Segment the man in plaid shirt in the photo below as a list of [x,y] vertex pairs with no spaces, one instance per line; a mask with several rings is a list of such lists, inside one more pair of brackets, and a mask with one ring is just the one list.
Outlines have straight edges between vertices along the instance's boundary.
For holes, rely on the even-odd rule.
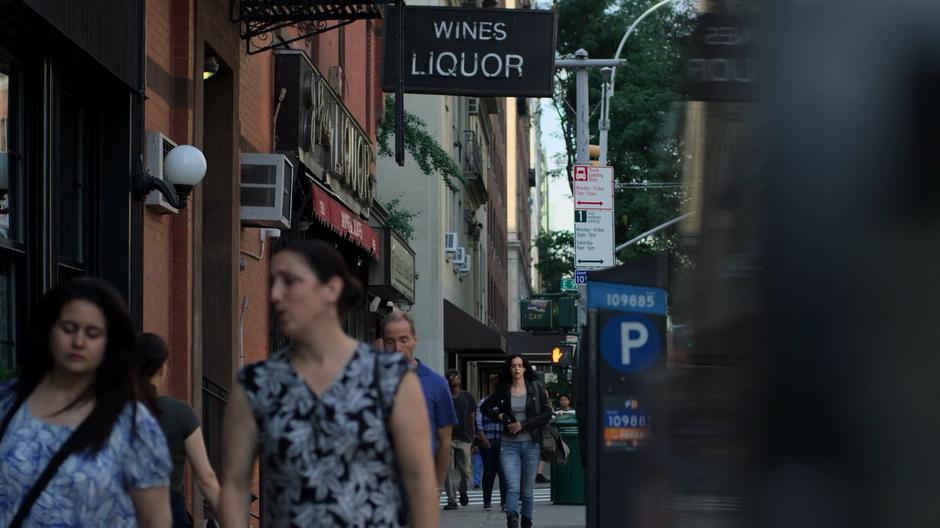
[[484,511],[492,511],[491,501],[495,477],[499,476],[499,484],[501,511],[506,511],[506,483],[501,471],[500,456],[501,437],[503,430],[503,423],[491,421],[482,415],[479,406],[484,401],[495,391],[498,379],[494,374],[489,380],[489,393],[478,403],[475,415],[477,438],[483,463],[483,474],[482,479]]

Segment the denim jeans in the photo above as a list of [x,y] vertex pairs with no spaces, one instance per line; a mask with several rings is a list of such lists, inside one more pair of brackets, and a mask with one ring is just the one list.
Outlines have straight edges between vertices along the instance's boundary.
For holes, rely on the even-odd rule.
[[490,449],[485,449],[481,447],[480,452],[483,462],[483,476],[482,480],[483,496],[484,505],[491,505],[492,493],[495,479],[499,476],[500,503],[505,504],[507,498],[506,479],[502,472],[500,459],[501,447],[501,443],[498,438],[497,440],[490,440]]
[[534,483],[540,457],[540,449],[539,444],[533,441],[505,441],[501,442],[500,455],[502,470],[507,482],[507,493],[506,498],[507,512],[518,513],[520,497],[521,495],[522,506],[521,511],[522,515],[531,519],[533,514],[534,498]]

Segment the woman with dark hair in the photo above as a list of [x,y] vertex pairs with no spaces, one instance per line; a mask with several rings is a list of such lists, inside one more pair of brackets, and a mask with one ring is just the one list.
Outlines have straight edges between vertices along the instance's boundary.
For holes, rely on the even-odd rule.
[[31,323],[30,342],[20,376],[0,387],[0,526],[94,526],[112,528],[139,526],[170,526],[168,486],[171,464],[163,434],[156,420],[142,403],[138,383],[139,351],[133,322],[118,293],[101,280],[81,277],[49,291],[40,302]]
[[254,457],[259,455],[262,474],[266,524],[275,527],[299,526],[312,527],[399,527],[410,521],[412,527],[439,527],[439,518],[436,477],[432,466],[429,425],[419,380],[400,353],[382,352],[343,333],[342,318],[361,299],[361,285],[351,274],[342,256],[331,246],[321,241],[299,240],[276,252],[272,258],[270,299],[284,335],[292,341],[289,346],[272,354],[268,359],[241,369],[226,410],[224,465],[220,512],[223,526],[246,526]]
[[520,521],[519,501],[521,496],[521,527],[528,528],[532,526],[535,480],[540,457],[543,428],[549,424],[552,416],[552,410],[545,387],[538,381],[527,359],[521,354],[515,353],[508,358],[500,372],[500,383],[496,391],[481,404],[480,411],[491,420],[497,420],[504,424],[500,450],[500,462],[507,484],[506,510],[508,528],[518,528]]
[[193,472],[196,484],[214,511],[218,511],[219,483],[209,461],[202,432],[197,418],[191,407],[179,400],[160,394],[165,380],[167,369],[168,348],[163,339],[154,333],[145,333],[140,336],[140,345],[142,358],[141,377],[141,387],[148,399],[154,402],[160,425],[166,437],[173,465],[170,483],[170,496],[173,524],[173,528],[188,528],[193,526],[192,518],[185,506],[183,479],[184,463],[188,460]]

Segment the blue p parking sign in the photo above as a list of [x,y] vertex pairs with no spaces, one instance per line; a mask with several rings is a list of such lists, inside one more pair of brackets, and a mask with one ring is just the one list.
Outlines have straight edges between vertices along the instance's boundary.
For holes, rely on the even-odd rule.
[[662,350],[662,344],[657,327],[651,320],[642,315],[631,313],[612,318],[603,327],[600,338],[601,354],[605,361],[614,369],[625,374],[630,374],[640,372],[654,365]]

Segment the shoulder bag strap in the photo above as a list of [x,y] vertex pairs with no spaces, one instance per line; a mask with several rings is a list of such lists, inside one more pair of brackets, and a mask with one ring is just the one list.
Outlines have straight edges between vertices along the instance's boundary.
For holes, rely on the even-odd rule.
[[[8,528],[21,528],[31,509],[67,457],[74,453],[80,433],[91,426],[90,413],[59,448],[27,493]],[[0,425],[0,439],[4,435],[15,414],[25,401],[26,397],[18,396],[16,400]]]

